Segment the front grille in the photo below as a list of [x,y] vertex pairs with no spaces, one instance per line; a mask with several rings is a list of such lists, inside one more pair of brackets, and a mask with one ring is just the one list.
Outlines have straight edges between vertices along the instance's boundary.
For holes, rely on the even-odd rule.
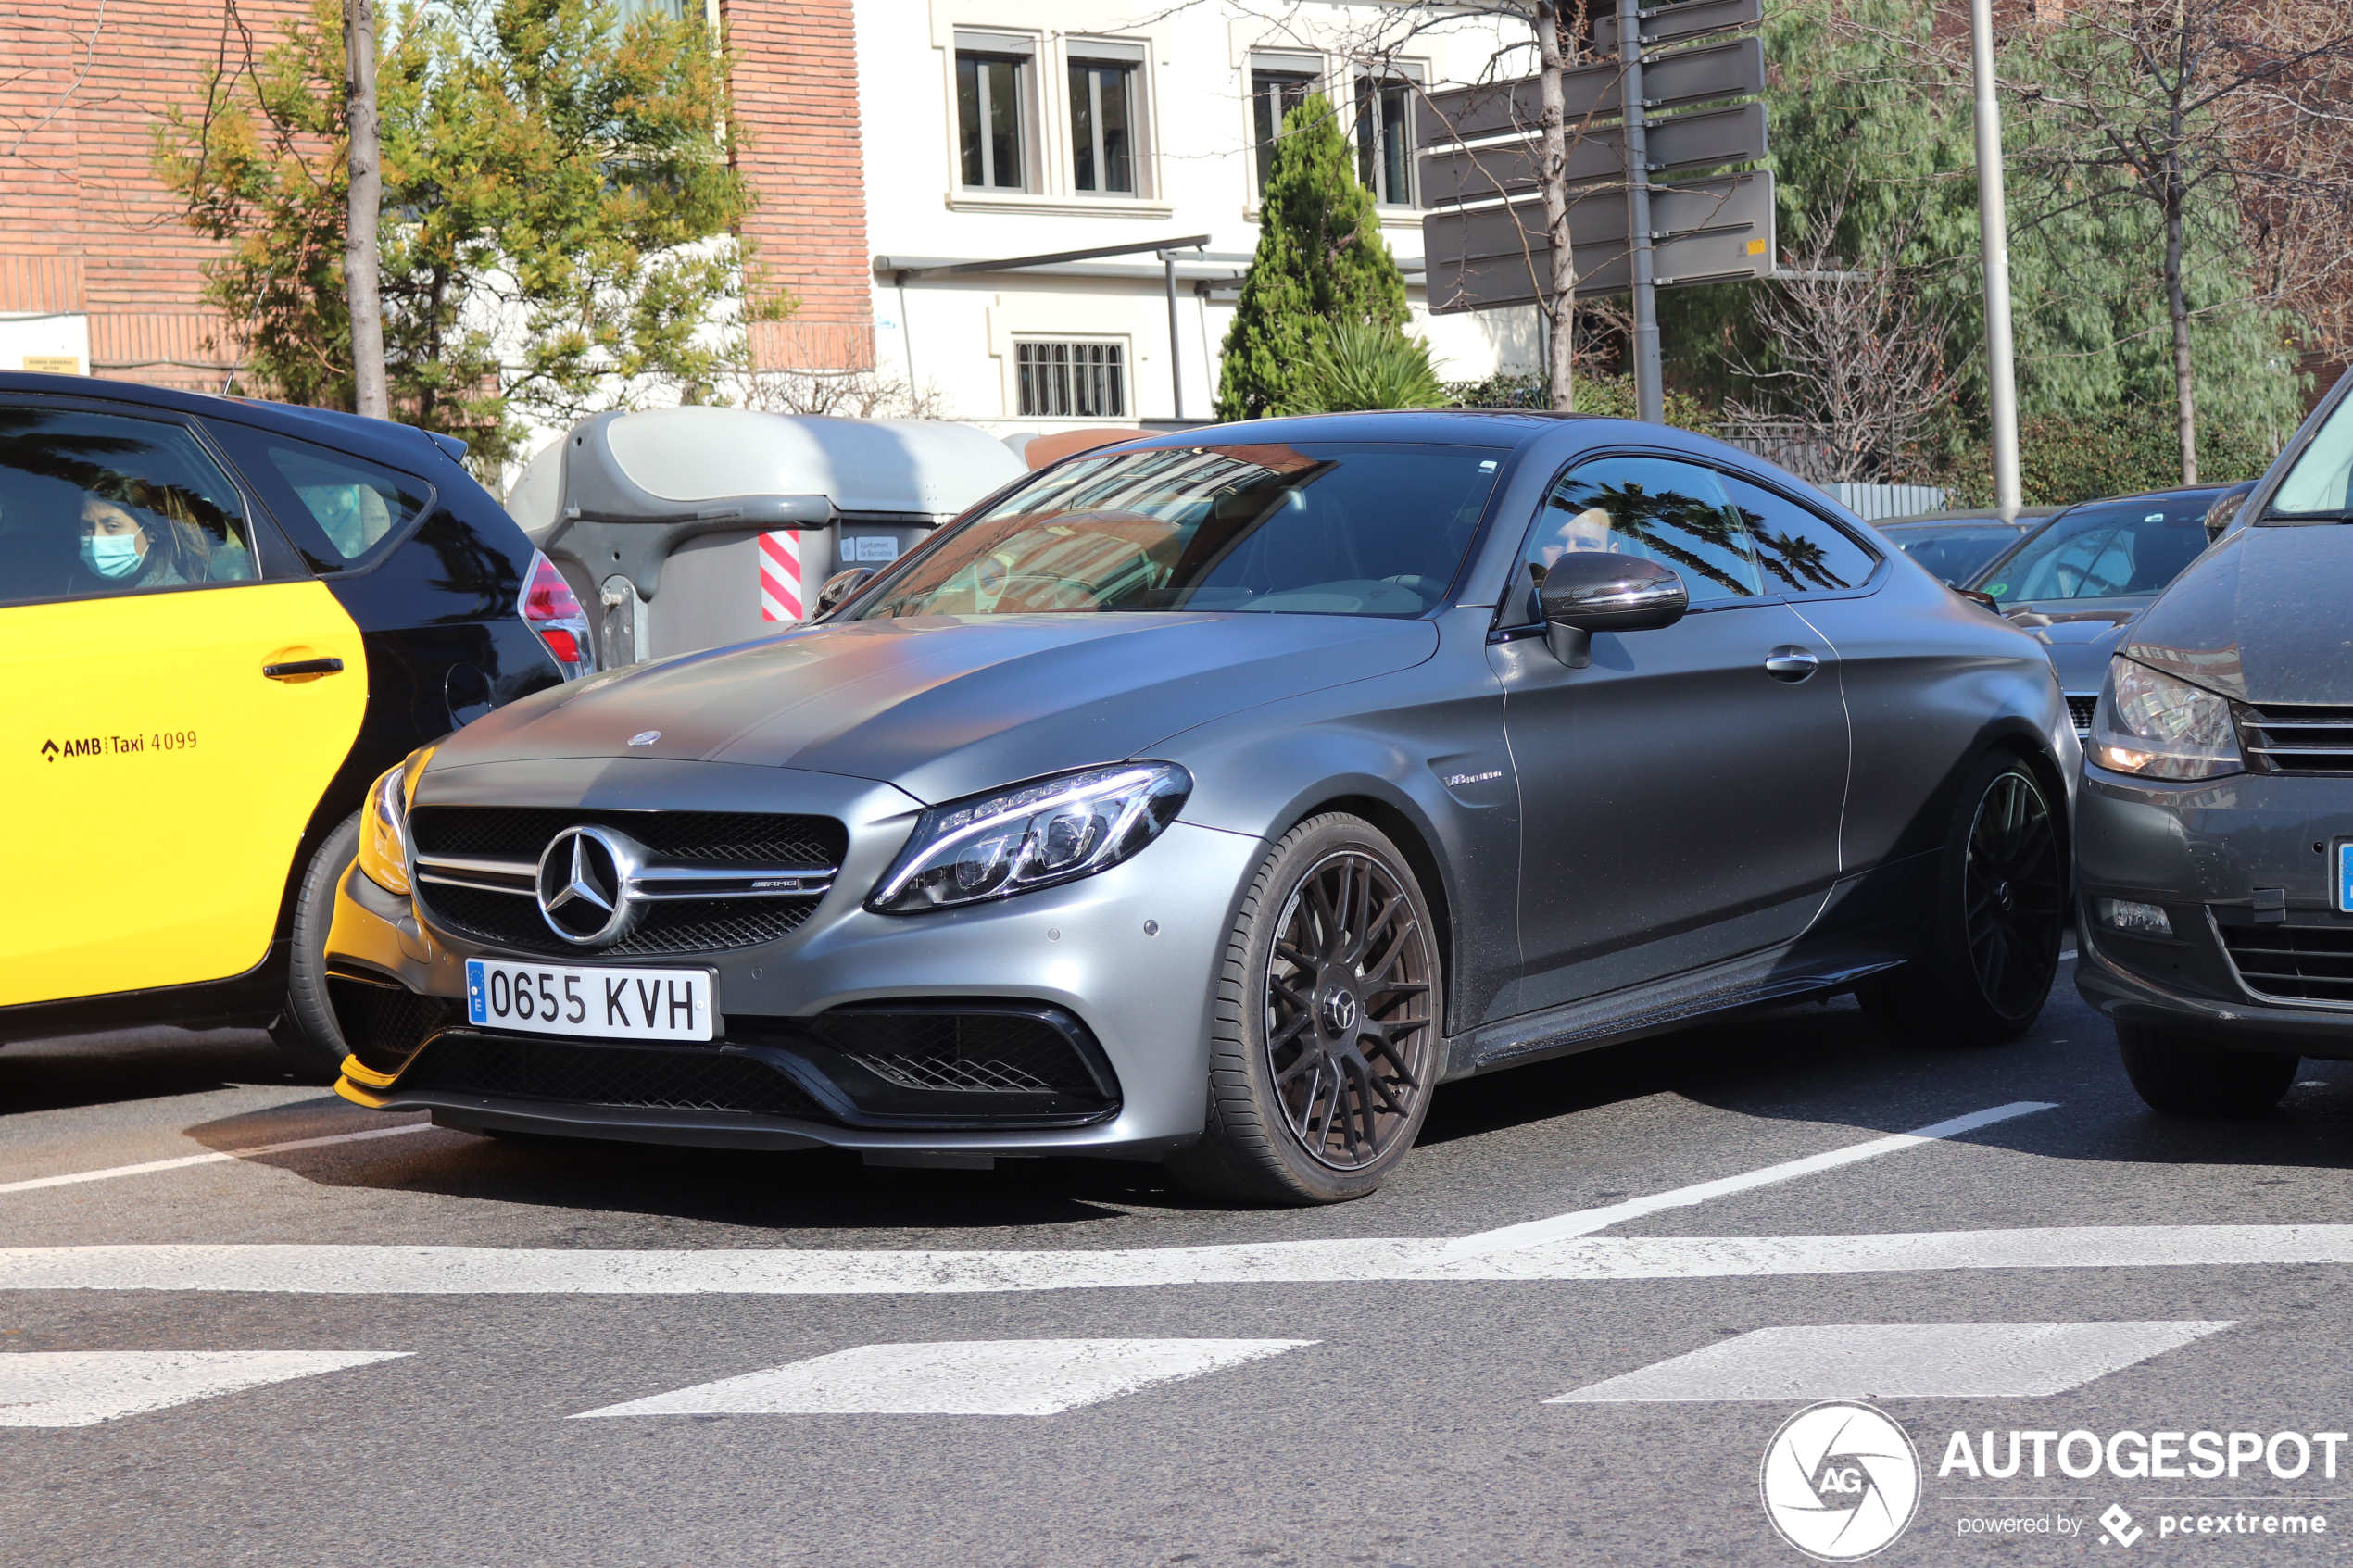
[[2074,728],[2080,739],[2087,739],[2090,734],[2097,700],[2096,696],[2070,696],[2066,698]]
[[812,1031],[882,1080],[904,1088],[974,1093],[1101,1093],[1093,1074],[1066,1035],[1041,1018],[1016,1013],[897,1011],[866,1013],[840,1010],[811,1022]]
[[2353,774],[2353,708],[2273,705],[2260,708],[2240,707],[2237,710],[2243,743],[2250,760],[2260,770],[2273,773]]
[[786,1075],[748,1055],[688,1047],[646,1048],[589,1046],[559,1041],[525,1040],[459,1034],[446,1035],[399,1083],[402,1089],[425,1088],[510,1098],[529,1098],[614,1107],[809,1117],[823,1115],[817,1103]]
[[603,810],[440,806],[415,808],[409,821],[419,853],[455,856],[523,857],[535,861],[560,831],[573,825],[596,824],[618,830],[660,856],[684,859],[735,861],[768,865],[838,866],[847,847],[847,829],[834,818],[811,815],[680,810]]
[[443,884],[422,884],[417,891],[430,919],[444,929],[487,944],[544,955],[598,959],[712,952],[763,944],[791,934],[815,911],[817,899],[685,899],[650,904],[638,926],[620,942],[590,948],[565,941],[547,927],[535,897]]
[[387,1072],[409,1056],[449,1021],[450,1005],[445,998],[421,995],[400,985],[331,974],[327,980],[328,996],[346,1047],[367,1065]]
[[2259,925],[2219,924],[2224,946],[2246,985],[2254,993],[2288,999],[2353,1003],[2353,926],[2312,926],[2269,923]]

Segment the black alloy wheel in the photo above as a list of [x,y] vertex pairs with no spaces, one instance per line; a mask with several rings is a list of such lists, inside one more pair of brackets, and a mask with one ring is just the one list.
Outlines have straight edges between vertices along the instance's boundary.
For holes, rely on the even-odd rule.
[[1865,1013],[1881,1031],[1900,1040],[1951,1046],[1992,1045],[2017,1040],[2038,1018],[2057,973],[2065,926],[2068,868],[2046,786],[2028,761],[1999,751],[1981,759],[1958,789],[1919,936],[1923,948],[1912,960],[1856,991]]
[[1341,850],[1318,862],[1292,892],[1277,926],[1265,992],[1266,1053],[1276,1089],[1293,1135],[1314,1160],[1339,1172],[1365,1169],[1379,1161],[1417,1122],[1417,1112],[1432,1084],[1433,1038],[1429,947],[1416,908],[1387,866],[1362,851]]
[[1166,1158],[1172,1174],[1197,1192],[1220,1199],[1288,1204],[1339,1202],[1372,1193],[1411,1148],[1426,1117],[1442,1060],[1443,984],[1435,926],[1422,890],[1396,846],[1368,822],[1336,812],[1303,821],[1271,848],[1245,889],[1214,990],[1204,1131],[1200,1140]]
[[1992,1010],[2004,1018],[2031,1018],[2038,1012],[2055,976],[2064,919],[2064,884],[2057,836],[2042,793],[2029,774],[2015,766],[2000,773],[1981,796],[1968,838],[1962,889],[1962,927],[1979,989]]

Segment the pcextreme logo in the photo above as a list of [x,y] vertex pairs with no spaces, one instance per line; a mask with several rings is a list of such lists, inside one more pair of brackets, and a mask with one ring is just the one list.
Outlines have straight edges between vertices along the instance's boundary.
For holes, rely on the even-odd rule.
[[1768,1445],[1760,1469],[1759,1490],[1767,1515],[1781,1537],[1801,1552],[1820,1562],[1844,1562],[1869,1557],[1898,1539],[1911,1522],[1920,1499],[1921,1470],[1916,1450],[1901,1425],[1872,1406],[1843,1401],[1825,1401],[1806,1408],[1784,1423]]

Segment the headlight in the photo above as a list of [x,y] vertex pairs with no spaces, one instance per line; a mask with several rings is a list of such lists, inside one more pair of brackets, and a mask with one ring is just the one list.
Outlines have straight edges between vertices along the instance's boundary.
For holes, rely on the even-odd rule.
[[2215,694],[2120,656],[2112,659],[2108,679],[2097,704],[2093,725],[2093,760],[2106,769],[2154,778],[2193,780],[2242,771],[2244,765],[2227,700]]
[[430,746],[415,753],[382,776],[371,787],[362,809],[357,860],[360,871],[392,894],[408,894],[410,889],[407,868],[406,817],[416,777],[434,752]]
[[1138,762],[1042,780],[997,794],[925,810],[906,849],[866,901],[874,912],[903,914],[999,898],[1089,875],[1129,859],[1152,840],[1174,819],[1189,793],[1192,780],[1184,768],[1166,762]]

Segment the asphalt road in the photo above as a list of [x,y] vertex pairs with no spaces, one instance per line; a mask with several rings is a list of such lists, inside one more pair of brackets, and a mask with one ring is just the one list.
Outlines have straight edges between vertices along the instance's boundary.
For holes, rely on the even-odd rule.
[[[1199,1204],[1142,1167],[1038,1160],[977,1173],[869,1170],[847,1159],[504,1143],[435,1128],[204,1161],[203,1156],[396,1127],[289,1075],[258,1035],[159,1032],[10,1046],[0,1056],[0,1561],[39,1564],[1456,1564],[1802,1563],[1760,1499],[1760,1464],[1781,1425],[1818,1399],[1867,1399],[1907,1433],[1919,1470],[1909,1525],[1873,1562],[2326,1561],[2353,1532],[2353,1446],[2319,1437],[2353,1427],[2352,1234],[2281,1228],[2353,1224],[2353,1065],[2309,1064],[2284,1110],[2241,1123],[2175,1123],[2145,1111],[2120,1075],[2110,1034],[2063,983],[2041,1026],[2016,1047],[1951,1054],[1878,1036],[1849,1004],[1807,1007],[1444,1088],[1421,1148],[1379,1195],[1330,1210],[1237,1211]],[[1852,1435],[1807,1449],[1803,1427],[1780,1450],[1823,1505],[1781,1516],[1851,1551],[1906,1495],[1901,1455]],[[1999,1121],[1729,1190],[1692,1189],[2002,1106]],[[2130,1475],[2149,1434],[2205,1432],[2237,1474]],[[2045,1475],[1972,1476],[1951,1458],[1957,1431],[1975,1461],[2049,1446]],[[22,1183],[159,1161],[169,1167],[47,1186]]]

